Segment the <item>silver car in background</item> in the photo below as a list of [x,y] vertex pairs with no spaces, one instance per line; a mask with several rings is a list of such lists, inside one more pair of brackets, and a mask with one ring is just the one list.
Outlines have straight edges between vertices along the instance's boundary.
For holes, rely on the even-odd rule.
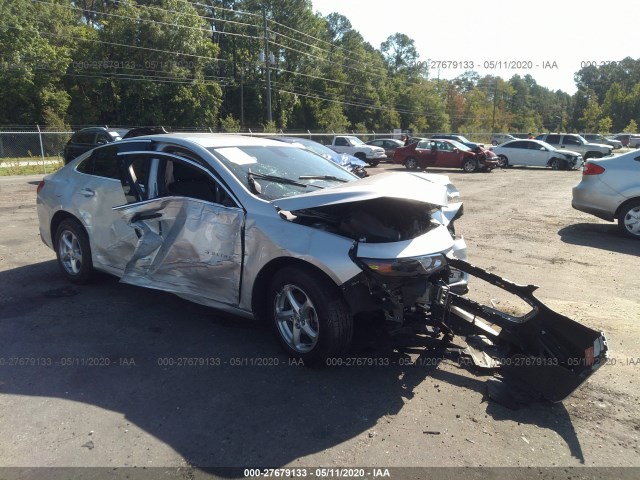
[[619,229],[625,236],[640,240],[640,151],[632,151],[619,155],[601,159],[591,159],[585,163],[581,182],[572,189],[572,206],[576,209],[593,215],[599,218],[609,221],[617,220]]

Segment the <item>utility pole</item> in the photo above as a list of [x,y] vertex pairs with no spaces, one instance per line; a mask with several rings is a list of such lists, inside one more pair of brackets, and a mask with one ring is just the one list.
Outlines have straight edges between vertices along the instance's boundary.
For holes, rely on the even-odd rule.
[[492,125],[492,133],[495,133],[495,116],[496,112],[497,96],[498,80],[496,77],[496,80],[494,92],[493,106]]
[[271,123],[272,121],[271,90],[270,67],[269,63],[270,63],[268,36],[267,29],[266,8],[263,8],[263,26],[265,45],[265,61],[267,80],[267,114],[268,122]]

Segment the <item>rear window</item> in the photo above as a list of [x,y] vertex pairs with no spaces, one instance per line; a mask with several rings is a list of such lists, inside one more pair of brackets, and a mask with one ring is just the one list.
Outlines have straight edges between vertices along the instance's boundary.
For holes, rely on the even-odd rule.
[[77,166],[76,170],[82,173],[107,178],[120,180],[120,174],[116,160],[117,150],[115,147],[99,148],[93,152],[90,157],[83,161]]

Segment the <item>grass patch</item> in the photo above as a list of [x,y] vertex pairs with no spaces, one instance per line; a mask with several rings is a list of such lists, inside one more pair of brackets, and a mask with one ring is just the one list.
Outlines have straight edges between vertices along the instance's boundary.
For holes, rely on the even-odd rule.
[[14,158],[4,158],[0,159],[0,176],[21,175],[46,174],[52,173],[62,167],[64,163],[60,157],[56,156],[54,157],[45,157],[45,162],[44,167],[41,158],[30,157]]

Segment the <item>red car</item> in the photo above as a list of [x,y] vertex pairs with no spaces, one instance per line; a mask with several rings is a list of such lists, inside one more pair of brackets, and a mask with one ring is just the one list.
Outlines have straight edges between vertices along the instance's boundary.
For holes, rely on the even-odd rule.
[[462,168],[465,172],[490,171],[498,166],[498,157],[491,151],[479,146],[472,150],[463,144],[453,140],[446,140],[424,139],[404,147],[396,148],[392,163],[404,165],[408,170],[425,169],[430,167],[453,168]]

